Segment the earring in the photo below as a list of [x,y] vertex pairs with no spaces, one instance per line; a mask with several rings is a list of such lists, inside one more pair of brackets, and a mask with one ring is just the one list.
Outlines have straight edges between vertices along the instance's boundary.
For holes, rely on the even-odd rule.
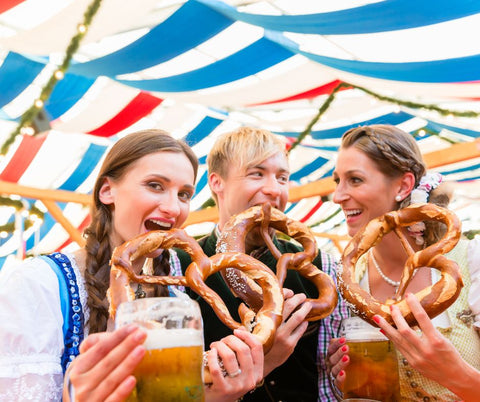
[[395,201],[399,202],[402,201],[402,197],[399,195],[398,194],[395,198]]

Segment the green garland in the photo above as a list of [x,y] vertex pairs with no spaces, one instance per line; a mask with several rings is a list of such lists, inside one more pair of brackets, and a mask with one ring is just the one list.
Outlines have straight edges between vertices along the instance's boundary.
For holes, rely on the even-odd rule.
[[[424,127],[411,132],[414,138],[420,137],[423,135],[427,134],[431,136],[435,136],[441,139],[446,142],[448,142],[453,145],[454,144],[458,143],[460,141],[455,141],[431,129]],[[424,134],[420,134],[423,130]]]
[[342,82],[336,86],[326,100],[321,106],[316,116],[310,122],[305,129],[291,146],[288,151],[289,152],[302,142],[306,136],[310,134],[314,125],[315,125],[320,118],[328,109],[335,98],[337,92],[341,89],[350,85]]
[[435,111],[444,116],[449,116],[473,118],[480,116],[480,112],[472,111],[460,111],[445,109],[433,104],[424,104],[416,102],[406,101],[401,100],[394,98],[381,95],[362,87],[349,84],[348,85],[360,90],[372,96],[381,101],[392,103],[409,108],[416,109],[423,109],[428,110]]
[[0,154],[5,155],[8,151],[10,147],[14,142],[16,137],[22,133],[22,129],[31,126],[34,120],[42,108],[44,103],[48,100],[57,82],[62,79],[69,66],[74,54],[78,49],[81,41],[85,35],[89,27],[94,16],[98,10],[101,4],[101,0],[93,0],[84,14],[84,18],[82,23],[78,25],[77,34],[71,39],[62,63],[53,74],[47,83],[43,88],[39,96],[31,107],[24,112],[17,127],[9,136],[3,144],[0,150]]
[[214,207],[216,204],[213,198],[214,197],[211,197],[205,201],[200,208],[202,210],[210,207]]
[[[289,150],[289,152],[302,142],[306,136],[310,134],[313,127],[324,113],[328,110],[336,96],[337,92],[343,88],[354,88],[360,90],[373,97],[381,101],[392,103],[409,108],[416,109],[422,109],[434,111],[444,116],[449,116],[474,118],[480,116],[480,112],[473,111],[469,110],[465,111],[458,111],[446,109],[433,104],[424,104],[416,102],[405,101],[390,97],[384,96],[362,87],[345,82],[342,82],[337,85],[319,109],[317,113],[305,129],[292,144]],[[437,135],[439,134],[429,131],[430,134]],[[451,140],[445,139],[448,141],[453,142]]]
[[[39,219],[44,220],[44,213],[34,205],[31,205],[28,211],[29,215],[25,220],[24,225],[24,230],[29,228],[34,225],[34,221],[30,216],[35,215]],[[6,197],[0,196],[0,207],[13,207],[17,211],[21,211],[25,209],[24,203],[20,200],[16,200]],[[0,226],[0,232],[4,232],[11,233],[15,230],[15,222],[11,222]]]
[[[69,66],[74,53],[78,50],[80,43],[89,27],[94,16],[98,10],[101,4],[101,0],[93,0],[84,14],[84,20],[78,27],[78,32],[71,40],[62,63],[50,78],[48,82],[42,90],[40,95],[29,109],[25,111],[20,120],[19,124],[6,140],[0,150],[1,156],[6,154],[18,135],[22,133],[22,129],[30,127],[44,104],[49,98],[58,80],[62,79]],[[432,104],[423,104],[415,102],[405,101],[381,95],[362,87],[343,82],[335,88],[321,107],[314,118],[291,146],[289,151],[298,146],[311,131],[314,125],[330,106],[334,99],[337,92],[344,87],[350,87],[358,89],[382,101],[393,103],[410,108],[423,109],[435,111],[443,115],[450,115],[460,117],[476,117],[480,116],[480,112],[470,111],[457,111],[445,109]]]
[[468,239],[472,240],[475,236],[480,235],[480,230],[471,230],[463,232],[463,235]]

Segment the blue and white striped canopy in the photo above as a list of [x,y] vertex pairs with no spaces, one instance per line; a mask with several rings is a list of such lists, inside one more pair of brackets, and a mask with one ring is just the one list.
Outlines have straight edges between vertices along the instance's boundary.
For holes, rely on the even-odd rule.
[[[291,152],[292,186],[305,184],[331,176],[341,135],[350,127],[375,123],[391,123],[416,135],[422,150],[426,153],[468,142],[479,149],[480,75],[480,6],[479,0],[422,0],[341,0],[328,2],[312,0],[221,1],[215,0],[151,0],[133,1],[103,0],[67,71],[42,106],[50,126],[39,135],[20,134],[0,162],[0,181],[40,189],[56,189],[89,194],[97,171],[111,144],[129,132],[157,126],[190,143],[202,163],[192,208],[199,209],[209,198],[204,159],[213,141],[222,133],[246,124],[271,130],[291,144],[301,135],[339,83],[347,83],[313,127],[309,135]],[[4,143],[63,60],[66,50],[92,0],[3,0],[0,5],[0,141]],[[49,252],[69,245],[69,235],[39,200],[24,198],[27,209],[33,205],[46,212],[44,220],[23,231],[1,233],[0,259],[16,253],[21,246],[28,253]],[[474,158],[434,167],[458,188],[454,205],[467,230],[479,228],[471,208],[480,204],[480,152]],[[345,234],[338,208],[320,195],[289,204],[288,215],[312,225],[315,231]],[[88,221],[88,208],[81,204],[70,202],[57,204],[67,220],[80,231]],[[0,205],[0,226],[20,219],[13,208]],[[193,225],[189,230],[195,234],[208,230],[212,225]],[[421,108],[422,103],[446,110],[443,115],[430,107]],[[459,111],[472,111],[472,117],[457,117]]]

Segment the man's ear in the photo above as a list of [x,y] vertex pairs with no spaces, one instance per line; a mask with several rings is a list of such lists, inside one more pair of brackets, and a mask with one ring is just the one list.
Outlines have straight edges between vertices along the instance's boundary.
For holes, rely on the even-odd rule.
[[218,173],[213,172],[209,174],[208,179],[208,183],[210,188],[212,192],[218,196],[223,190],[223,180]]
[[110,179],[108,178],[104,178],[104,180],[99,191],[99,198],[102,203],[106,205],[109,205],[114,203],[115,195],[115,190]]

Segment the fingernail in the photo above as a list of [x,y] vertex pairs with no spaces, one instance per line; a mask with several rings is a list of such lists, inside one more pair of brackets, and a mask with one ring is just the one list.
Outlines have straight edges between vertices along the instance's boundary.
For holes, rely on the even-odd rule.
[[347,362],[349,360],[348,356],[343,356],[342,358],[342,362]]
[[345,371],[343,370],[342,370],[338,373],[338,377],[343,377],[345,375]]
[[139,329],[138,331],[134,333],[133,338],[135,341],[140,342],[138,341],[143,341],[146,337],[147,336],[146,332],[143,331]]
[[348,349],[347,346],[343,346],[341,349],[342,352],[347,352]]
[[378,330],[384,335],[386,335],[385,331],[382,329]]
[[126,326],[126,330],[127,334],[133,333],[138,327],[137,325],[133,324],[129,324]]
[[341,344],[341,345],[345,343],[346,341],[347,340],[343,337],[342,337],[340,338],[339,339],[339,344]]
[[373,321],[378,324],[379,322],[380,324],[380,317],[376,315],[373,316]]
[[145,349],[144,347],[139,345],[139,346],[136,347],[132,353],[134,355],[131,357],[138,357],[142,356],[142,358],[145,353]]

